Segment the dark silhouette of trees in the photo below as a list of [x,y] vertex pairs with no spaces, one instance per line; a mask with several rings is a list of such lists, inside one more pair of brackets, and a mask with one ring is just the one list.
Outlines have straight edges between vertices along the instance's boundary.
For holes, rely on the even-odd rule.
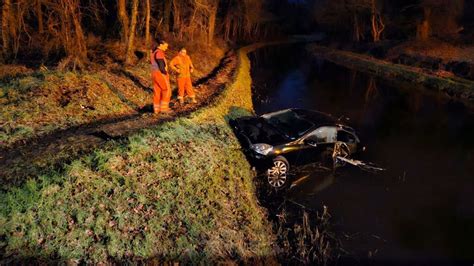
[[[128,64],[134,62],[135,49],[148,50],[153,37],[169,37],[188,42],[202,42],[212,46],[216,37],[228,39],[226,40],[249,39],[258,35],[259,29],[260,14],[264,0],[106,0],[1,0],[1,58],[6,63],[32,56],[36,58],[55,58],[60,61],[59,66],[65,68],[82,68],[94,59],[89,52],[89,39],[98,38],[102,42],[117,42],[116,47],[123,49],[118,59]],[[138,46],[146,44],[146,48]]]
[[376,0],[331,0],[325,2],[322,7],[320,5],[316,11],[316,16],[320,23],[329,27],[333,27],[337,31],[345,32],[350,34],[352,40],[357,42],[368,39],[370,33],[370,38],[373,42],[377,42],[381,40],[385,27],[384,17],[380,9],[384,1]]
[[463,28],[459,23],[464,11],[464,0],[423,0],[420,5],[423,11],[423,17],[417,28],[417,38],[420,40],[425,41],[429,39],[430,37],[435,36],[443,38],[457,38],[459,33]]
[[[465,28],[461,24],[461,20],[469,12],[474,16],[473,10],[465,9],[464,0],[417,0],[413,1],[403,0],[399,1],[381,0],[315,0],[317,4],[315,7],[315,16],[319,24],[328,32],[341,35],[344,34],[346,39],[350,39],[355,42],[366,41],[378,42],[384,38],[384,34],[387,30],[391,32],[402,32],[404,38],[408,39],[413,37],[421,41],[426,41],[433,37],[448,40],[455,40]],[[411,28],[412,32],[406,32],[406,28]]]
[[302,30],[306,32],[321,30],[338,37],[356,42],[378,42],[388,38],[427,40],[434,38],[454,40],[462,33],[471,32],[474,24],[474,6],[463,0],[311,0],[302,1],[271,0],[1,0],[1,60],[5,63],[24,60],[30,62],[32,57],[41,62],[49,60],[65,68],[82,68],[95,59],[94,49],[98,46],[112,43],[120,51],[114,59],[128,63],[134,62],[136,48],[143,51],[148,50],[152,37],[159,38],[163,37],[176,39],[184,43],[197,42],[214,45],[216,37],[229,41],[251,41],[265,36],[268,31],[275,32],[278,28],[281,32],[298,33]]

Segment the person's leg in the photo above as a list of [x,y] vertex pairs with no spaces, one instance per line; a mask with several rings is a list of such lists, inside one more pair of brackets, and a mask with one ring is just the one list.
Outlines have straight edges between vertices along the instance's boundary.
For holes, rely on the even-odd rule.
[[160,84],[162,96],[161,101],[161,106],[160,111],[163,112],[167,112],[167,113],[171,111],[169,107],[170,100],[171,98],[171,91],[169,79],[169,76],[166,76],[162,75],[162,78]]
[[191,77],[187,78],[186,79],[185,87],[186,89],[186,93],[191,99],[192,103],[196,103],[196,97],[192,84]]
[[178,92],[178,99],[181,104],[185,103],[184,102],[184,99],[186,83],[186,80],[187,79],[179,77],[181,78],[177,78]]
[[161,88],[159,82],[159,77],[157,73],[155,72],[152,73],[153,89],[154,94],[153,97],[153,112],[156,114],[160,112],[161,98]]

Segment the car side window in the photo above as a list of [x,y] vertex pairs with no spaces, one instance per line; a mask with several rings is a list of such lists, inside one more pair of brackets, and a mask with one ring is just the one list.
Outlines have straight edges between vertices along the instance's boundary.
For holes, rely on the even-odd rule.
[[337,131],[337,129],[333,127],[321,127],[310,133],[312,134],[307,137],[307,139],[313,141],[317,143],[332,143],[336,141]]
[[356,139],[353,134],[350,133],[346,131],[342,130],[340,130],[337,134],[337,140],[342,142],[349,143],[355,143],[356,141]]

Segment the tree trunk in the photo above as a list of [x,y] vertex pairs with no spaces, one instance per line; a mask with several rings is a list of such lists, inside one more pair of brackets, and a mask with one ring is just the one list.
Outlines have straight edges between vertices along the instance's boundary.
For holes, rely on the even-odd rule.
[[9,21],[11,6],[11,0],[4,0],[4,3],[2,9],[2,34],[3,54],[4,58],[5,58],[9,57],[10,47],[10,36]]
[[163,32],[167,33],[168,32],[170,31],[171,14],[172,0],[165,0],[164,2],[164,6],[163,21],[164,19],[163,28]]
[[36,7],[35,5],[36,10],[36,14],[38,21],[38,30],[41,35],[44,31],[43,13],[42,10],[42,0],[36,0]]
[[126,56],[125,61],[126,64],[130,64],[131,62],[134,50],[134,43],[136,27],[137,23],[138,7],[138,0],[133,0],[132,12],[131,17],[130,29],[129,32]]
[[361,33],[359,21],[358,17],[356,13],[354,13],[353,18],[353,41],[358,42],[362,41],[361,40]]
[[371,0],[371,21],[372,33],[373,41],[376,42],[380,41],[382,32],[384,31],[385,26],[383,22],[383,20],[380,13],[377,8],[376,3],[377,0]]
[[74,27],[75,35],[75,46],[77,50],[77,55],[79,58],[81,62],[87,61],[87,48],[84,33],[82,28],[81,19],[81,15],[78,9],[80,5],[79,1],[76,6],[71,6],[70,15],[72,18]]
[[179,34],[178,34],[181,38],[182,29],[180,19],[180,11],[178,2],[176,0],[172,0],[173,12],[173,24],[171,30],[173,32],[175,32],[176,29],[179,29]]
[[218,7],[218,1],[216,1],[214,5],[210,7],[209,17],[208,30],[208,43],[210,46],[213,42],[215,31],[215,26],[217,13]]
[[430,16],[431,18],[431,8],[427,7],[424,7],[424,16],[423,20],[417,27],[417,39],[421,41],[426,41],[429,39],[431,31]]
[[[150,25],[151,11],[151,7],[150,0],[146,0],[146,17],[145,36],[146,46],[148,47],[151,45],[150,30]],[[148,51],[150,49],[147,49],[147,50]]]
[[25,2],[21,1],[15,1],[12,6],[11,4],[9,16],[10,42],[10,51],[15,58],[16,58],[20,48],[20,36],[22,32],[21,28],[24,24],[23,15],[25,10]]
[[126,0],[118,0],[117,4],[118,10],[118,15],[120,23],[122,28],[121,33],[122,42],[126,43],[129,41],[128,40],[129,18],[127,12],[127,4]]

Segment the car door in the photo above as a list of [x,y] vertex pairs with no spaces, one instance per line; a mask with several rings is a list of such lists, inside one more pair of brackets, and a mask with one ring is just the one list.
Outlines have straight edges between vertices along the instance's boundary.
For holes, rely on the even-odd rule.
[[321,153],[327,149],[328,147],[332,147],[337,138],[337,130],[335,127],[327,126],[318,128],[301,139],[301,148],[299,153],[298,164],[301,165],[306,165],[321,161]]
[[337,141],[340,141],[345,143],[348,147],[350,151],[350,153],[355,153],[357,149],[357,137],[352,133],[342,129],[338,131],[337,136]]

